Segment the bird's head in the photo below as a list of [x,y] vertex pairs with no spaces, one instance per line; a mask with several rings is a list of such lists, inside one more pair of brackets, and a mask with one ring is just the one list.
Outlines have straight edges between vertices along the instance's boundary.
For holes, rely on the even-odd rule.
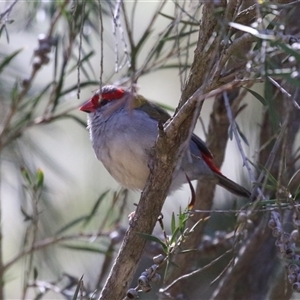
[[123,104],[127,97],[129,92],[120,87],[118,87],[111,85],[106,85],[108,86],[103,86],[101,90],[96,91],[91,98],[82,105],[79,109],[87,113],[91,113],[95,112],[99,109],[103,108],[106,106],[110,106],[114,104],[115,104],[118,108],[120,104]]
[[127,109],[129,113],[132,113],[134,109],[134,111],[138,111],[148,115],[149,118],[159,121],[164,122],[169,119],[170,115],[159,106],[149,101],[145,98],[130,89],[126,89],[124,88],[111,85],[101,87],[103,88],[94,93],[94,95],[79,108],[80,110],[90,114],[88,119],[98,118],[99,116],[102,118],[108,118],[120,109],[123,110],[123,108]]

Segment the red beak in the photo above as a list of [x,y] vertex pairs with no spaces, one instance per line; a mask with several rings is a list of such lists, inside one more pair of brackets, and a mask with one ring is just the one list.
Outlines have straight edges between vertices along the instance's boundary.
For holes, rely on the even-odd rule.
[[95,107],[94,103],[90,100],[92,99],[90,99],[84,103],[79,109],[80,110],[85,112],[88,113],[94,112],[96,110]]

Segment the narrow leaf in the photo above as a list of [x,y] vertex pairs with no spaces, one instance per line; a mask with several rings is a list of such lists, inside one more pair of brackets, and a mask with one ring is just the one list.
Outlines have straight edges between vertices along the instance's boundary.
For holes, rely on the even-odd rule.
[[166,41],[166,39],[169,35],[171,32],[173,28],[173,26],[170,26],[167,30],[163,35],[163,36],[157,45],[156,49],[155,50],[156,58],[158,58],[161,52],[162,51]]
[[33,111],[42,98],[51,86],[52,86],[53,82],[51,82],[47,85],[46,85],[44,89],[40,92],[38,96],[32,99],[29,99],[26,103],[25,101],[24,105],[19,106],[19,110],[22,111],[28,106],[30,105],[30,110]]
[[[82,88],[83,87],[94,85],[95,86],[99,86],[99,82],[97,81],[84,81],[86,82],[81,82],[79,86]],[[76,91],[78,87],[76,83],[75,85],[71,86],[71,87],[64,90],[60,93],[60,96],[63,96],[73,91]]]
[[44,179],[44,175],[42,170],[40,169],[38,169],[36,175],[36,184],[37,188],[41,188],[43,187]]
[[[90,61],[88,60],[96,53],[92,50],[81,59],[80,64],[81,64],[86,61]],[[68,72],[69,75],[72,71],[74,71],[78,66],[78,62],[73,66],[72,66]]]
[[20,207],[21,213],[22,213],[24,217],[24,221],[29,221],[33,220],[33,217],[27,213],[23,207],[22,206]]
[[175,216],[174,212],[172,213],[171,226],[171,231],[173,235],[175,230],[176,225]]
[[228,128],[228,136],[231,141],[233,138],[233,127],[231,123]]
[[1,63],[0,64],[0,73],[2,72],[5,67],[9,64],[11,60],[19,54],[23,49],[22,48],[20,49],[15,51],[11,54],[5,57]]
[[248,141],[246,137],[240,129],[239,125],[235,122],[236,127],[239,134],[241,138],[245,143],[245,144],[249,146],[249,145]]
[[285,79],[286,81],[292,85],[297,88],[300,88],[300,80],[297,78],[295,78],[291,77],[291,74],[284,74],[281,76],[279,76]]
[[22,167],[21,169],[21,173],[27,184],[32,185],[32,181],[30,177],[29,173],[26,169]]
[[109,190],[106,191],[100,195],[96,202],[95,203],[89,215],[86,216],[86,219],[83,225],[84,226],[88,225],[89,221],[90,222],[97,212],[99,207],[102,202],[102,201],[106,196],[108,194]]
[[180,33],[179,35],[175,35],[165,38],[164,37],[164,41],[177,40],[186,36],[190,36],[189,35],[200,31],[198,30],[190,30],[192,31]]
[[107,250],[101,249],[94,246],[88,245],[72,245],[64,244],[59,246],[72,250],[80,251],[84,251],[96,253],[105,254],[107,253]]
[[274,45],[281,47],[283,51],[287,54],[291,55],[291,56],[295,57],[295,58],[299,63],[300,61],[300,56],[299,52],[296,51],[288,45],[284,43],[277,41],[273,43],[276,44]]
[[256,98],[265,106],[269,105],[268,104],[265,98],[256,92],[252,90],[245,87],[243,88],[245,89],[250,93]]
[[58,235],[69,229],[86,220],[86,216],[82,216],[80,217],[75,219],[68,223],[55,233],[57,234],[55,235]]
[[38,276],[38,269],[35,267],[34,266],[33,275],[34,280],[35,282]]
[[180,227],[177,227],[172,234],[170,241],[170,245],[173,245],[175,242],[181,230],[180,231]]
[[[199,26],[199,24],[200,23],[187,21],[181,20],[178,22],[186,25]],[[160,15],[168,19],[170,19],[174,21],[175,21],[175,17],[165,14],[161,12],[159,12]]]
[[85,275],[82,275],[79,281],[78,282],[78,283],[76,287],[76,289],[73,296],[72,300],[76,300],[80,298],[78,298],[79,291],[82,286],[83,282],[83,276]]
[[166,252],[167,248],[166,244],[163,242],[158,238],[152,235],[147,234],[143,233],[139,233],[139,231],[137,234],[142,237],[148,241],[150,241],[158,243],[162,246],[165,252]]
[[[279,117],[275,107],[275,105],[273,97],[273,85],[269,79],[267,78],[266,77],[265,86],[264,97],[266,100],[268,104],[268,113],[270,118],[270,122],[273,130],[275,132],[278,130],[279,126]],[[266,64],[266,68],[268,68],[268,64]]]

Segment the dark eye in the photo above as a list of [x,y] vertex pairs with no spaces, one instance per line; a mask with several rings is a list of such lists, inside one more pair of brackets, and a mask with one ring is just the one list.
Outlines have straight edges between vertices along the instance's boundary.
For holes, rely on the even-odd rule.
[[105,105],[110,101],[106,99],[101,99],[101,101],[100,105],[103,106]]

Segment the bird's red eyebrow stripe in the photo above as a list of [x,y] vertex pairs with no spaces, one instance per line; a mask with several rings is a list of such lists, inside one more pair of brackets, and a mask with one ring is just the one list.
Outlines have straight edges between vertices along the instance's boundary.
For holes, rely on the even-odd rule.
[[100,95],[96,94],[90,99],[92,100],[90,100],[95,107],[97,107],[99,103],[99,96]]
[[114,89],[106,92],[102,92],[101,97],[103,98],[101,99],[112,100],[119,99],[124,95],[125,91],[123,89],[117,88],[119,89]]

